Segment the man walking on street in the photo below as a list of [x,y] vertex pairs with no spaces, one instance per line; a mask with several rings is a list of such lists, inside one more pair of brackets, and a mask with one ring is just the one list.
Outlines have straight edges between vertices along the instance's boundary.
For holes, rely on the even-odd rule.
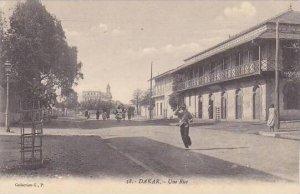
[[184,104],[178,108],[175,112],[174,115],[178,116],[179,120],[179,124],[181,135],[185,147],[187,150],[192,143],[189,135],[189,123],[192,122],[192,116],[190,112],[186,109],[186,105]]

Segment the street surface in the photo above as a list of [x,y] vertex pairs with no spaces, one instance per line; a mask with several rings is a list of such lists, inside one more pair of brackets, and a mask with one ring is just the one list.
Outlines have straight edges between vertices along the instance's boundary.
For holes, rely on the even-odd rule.
[[[191,127],[190,134],[192,141],[192,146],[190,150],[185,150],[182,143],[178,127],[169,125],[165,122],[158,123],[146,121],[124,121],[118,122],[114,120],[105,121],[87,120],[73,120],[55,121],[44,128],[45,137],[43,146],[45,163],[44,168],[33,170],[20,169],[18,165],[20,156],[19,145],[18,129],[14,128],[15,133],[11,135],[0,135],[0,153],[1,151],[0,167],[2,175],[18,175],[56,177],[72,176],[85,177],[139,177],[180,177],[214,179],[244,180],[275,182],[280,181],[297,182],[299,161],[298,156],[298,141],[274,138],[245,133],[240,133],[218,129],[214,130],[210,129],[205,125]],[[214,128],[210,123],[209,127]]]

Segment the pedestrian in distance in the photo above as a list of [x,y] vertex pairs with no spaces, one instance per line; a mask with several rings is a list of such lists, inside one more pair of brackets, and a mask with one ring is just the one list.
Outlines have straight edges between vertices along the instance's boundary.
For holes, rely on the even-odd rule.
[[119,121],[119,123],[122,119],[122,110],[120,106],[119,105],[116,111],[116,115],[115,113],[117,121]]
[[107,119],[110,119],[110,109],[107,109],[103,112],[106,112],[106,115]]
[[271,132],[274,132],[275,120],[276,122],[277,118],[276,109],[274,108],[274,104],[271,104],[268,111],[268,117],[267,126],[269,126]]
[[96,119],[99,120],[100,113],[99,109],[97,109],[96,114]]
[[122,119],[125,120],[126,116],[126,109],[124,108],[122,108]]
[[131,107],[129,107],[127,111],[127,114],[128,120],[131,120]]
[[179,123],[180,131],[183,143],[186,149],[189,149],[189,145],[190,147],[192,143],[189,134],[189,125],[192,121],[192,116],[190,112],[186,109],[186,105],[184,104],[177,109],[176,108],[174,115],[176,115],[179,119]]
[[88,120],[90,116],[90,115],[88,110],[86,108],[85,112],[85,116]]
[[102,119],[105,120],[107,119],[107,114],[104,110],[102,114]]

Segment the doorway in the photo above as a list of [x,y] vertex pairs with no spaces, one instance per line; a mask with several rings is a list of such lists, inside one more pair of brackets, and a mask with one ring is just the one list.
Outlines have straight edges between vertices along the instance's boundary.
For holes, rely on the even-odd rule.
[[214,109],[214,107],[213,94],[210,94],[209,97],[209,102],[208,111],[209,119],[213,119]]
[[202,118],[203,106],[202,100],[202,96],[200,94],[198,97],[198,118]]
[[227,117],[227,94],[224,92],[222,92],[221,97],[221,119],[226,119]]
[[254,120],[258,120],[260,119],[261,105],[261,99],[260,88],[257,86],[253,88],[253,118]]

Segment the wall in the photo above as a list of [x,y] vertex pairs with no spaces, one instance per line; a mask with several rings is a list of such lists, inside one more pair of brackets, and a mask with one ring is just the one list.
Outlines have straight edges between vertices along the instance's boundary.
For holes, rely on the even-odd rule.
[[[284,104],[283,97],[284,99],[283,89],[287,82],[287,80],[285,80],[281,79],[279,83],[279,101],[280,109],[279,107],[280,113],[280,119],[283,120],[300,120],[300,109],[285,109]],[[275,103],[275,83],[274,78],[272,78],[267,80],[267,87],[266,85],[267,95],[268,93],[266,100],[267,100],[266,104],[267,110],[270,105]],[[296,94],[292,94],[290,95],[295,95],[295,98],[300,98],[300,96],[296,96]],[[267,119],[267,114],[266,117]]]
[[[155,100],[155,106],[153,112],[153,117],[156,118],[164,118],[164,105],[165,103],[164,96],[160,97],[156,97]],[[162,109],[161,111],[161,107],[160,105],[162,102]]]
[[[198,117],[198,99],[197,101],[198,95],[202,95],[202,119],[209,119],[208,109],[209,101],[209,97],[211,93],[211,99],[213,100],[214,110],[213,118],[216,119],[216,108],[219,107],[221,112],[221,95],[224,91],[227,98],[227,116],[226,120],[236,120],[236,90],[241,89],[243,97],[242,102],[243,105],[242,118],[241,120],[246,121],[253,121],[253,90],[255,86],[259,86],[260,94],[260,121],[266,121],[266,81],[261,78],[255,78],[248,80],[232,81],[221,86],[215,85],[208,89],[204,89],[200,88],[193,92],[186,91],[184,99],[188,109],[192,114]],[[189,105],[189,96],[191,93],[191,105]]]
[[144,117],[149,118],[149,114],[148,105],[142,105],[141,107],[140,105],[141,116]]

